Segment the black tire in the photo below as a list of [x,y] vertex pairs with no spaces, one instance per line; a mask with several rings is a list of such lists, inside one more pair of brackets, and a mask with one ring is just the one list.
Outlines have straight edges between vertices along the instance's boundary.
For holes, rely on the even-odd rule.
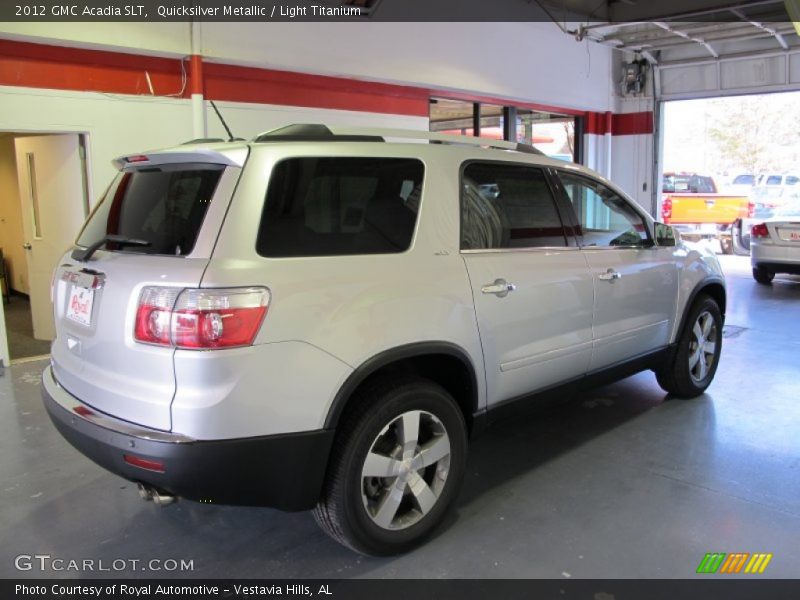
[[[312,514],[320,527],[335,540],[360,553],[376,556],[394,555],[408,551],[422,542],[442,520],[457,494],[465,470],[467,450],[467,430],[463,413],[449,393],[431,381],[415,377],[381,381],[359,391],[353,399],[354,408],[344,416],[335,439],[322,496]],[[385,444],[378,454],[403,458],[403,454],[394,454],[386,448],[394,448],[393,452],[403,452],[403,446],[392,443],[404,438],[404,415],[419,415],[419,443],[413,451],[418,458],[420,448],[429,447],[443,436],[449,443],[449,457],[415,471],[405,464],[405,472],[398,476],[363,477],[368,454],[373,457],[379,444]],[[393,489],[403,490],[400,503],[385,527],[378,523],[383,502],[387,503]],[[406,477],[415,477],[412,483],[426,482],[427,488],[436,498],[425,513],[422,502],[406,481]]]
[[770,285],[773,280],[775,276],[775,273],[767,269],[762,267],[757,266],[752,268],[752,272],[754,280],[760,284],[766,285]]
[[[712,381],[719,363],[719,358],[721,350],[723,321],[719,307],[714,299],[706,295],[700,295],[690,309],[682,331],[678,339],[676,348],[666,363],[656,370],[657,381],[662,388],[671,395],[682,398],[692,398],[703,394]],[[698,338],[695,332],[695,325],[698,325],[703,333],[706,315],[712,320],[708,339],[714,343],[713,352],[698,351]],[[698,359],[693,363],[694,358]]]

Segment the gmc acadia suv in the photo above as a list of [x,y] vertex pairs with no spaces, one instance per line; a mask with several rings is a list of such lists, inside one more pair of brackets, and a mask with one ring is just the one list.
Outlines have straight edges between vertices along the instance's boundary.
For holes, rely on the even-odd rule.
[[574,388],[652,368],[664,390],[678,397],[697,397],[710,385],[719,361],[725,301],[724,278],[714,256],[683,244],[671,228],[655,222],[617,187],[586,168],[550,159],[529,147],[483,139],[391,130],[341,131],[319,125],[295,125],[265,133],[248,142],[202,142],[117,159],[119,172],[53,276],[57,335],[43,380],[44,401],[55,426],[72,445],[101,466],[140,485],[142,496],[163,504],[177,497],[198,501],[312,511],[321,528],[340,542],[364,554],[394,554],[414,547],[443,519],[464,475],[468,438],[482,429],[501,408],[528,403],[561,386]]

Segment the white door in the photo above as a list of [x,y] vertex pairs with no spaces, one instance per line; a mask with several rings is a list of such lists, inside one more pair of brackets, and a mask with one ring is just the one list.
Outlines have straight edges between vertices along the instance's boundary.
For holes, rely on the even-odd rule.
[[17,167],[27,264],[34,337],[43,340],[52,340],[55,336],[55,331],[50,291],[52,273],[64,251],[73,243],[86,215],[86,197],[83,162],[78,134],[60,134],[16,138],[15,142]]

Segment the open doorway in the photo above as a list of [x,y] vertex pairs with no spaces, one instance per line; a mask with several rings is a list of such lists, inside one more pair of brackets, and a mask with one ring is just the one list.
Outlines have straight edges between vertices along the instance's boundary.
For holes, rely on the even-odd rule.
[[72,243],[88,211],[88,183],[86,163],[86,140],[84,134],[36,134],[17,132],[0,132],[0,276],[3,295],[2,303],[5,319],[5,332],[11,361],[23,360],[48,354],[51,341],[55,333],[50,295],[51,275],[61,255]]
[[800,92],[777,92],[773,93],[669,101],[664,103],[662,180],[659,215],[662,220],[678,228],[685,239],[706,243],[713,250],[727,254],[748,254],[750,225],[772,217],[786,205],[800,203],[800,131],[795,125],[800,119]]

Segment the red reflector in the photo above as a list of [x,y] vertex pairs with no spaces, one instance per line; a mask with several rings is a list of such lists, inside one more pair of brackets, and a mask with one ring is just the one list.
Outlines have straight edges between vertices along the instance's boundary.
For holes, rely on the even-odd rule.
[[671,219],[672,211],[672,201],[670,197],[666,197],[663,201],[662,206],[662,219],[665,224],[669,224],[669,220]]
[[149,157],[145,155],[133,155],[135,156],[130,156],[125,158],[125,161],[129,163],[147,162],[149,161]]
[[751,236],[758,238],[768,238],[770,234],[766,224],[765,223],[761,223],[756,225],[752,226],[751,231]]
[[125,462],[131,465],[142,469],[159,473],[165,473],[165,466],[162,462],[143,458],[132,455],[126,454],[124,456]]
[[83,406],[78,406],[73,408],[73,412],[81,416],[87,416],[95,414],[89,409]]

